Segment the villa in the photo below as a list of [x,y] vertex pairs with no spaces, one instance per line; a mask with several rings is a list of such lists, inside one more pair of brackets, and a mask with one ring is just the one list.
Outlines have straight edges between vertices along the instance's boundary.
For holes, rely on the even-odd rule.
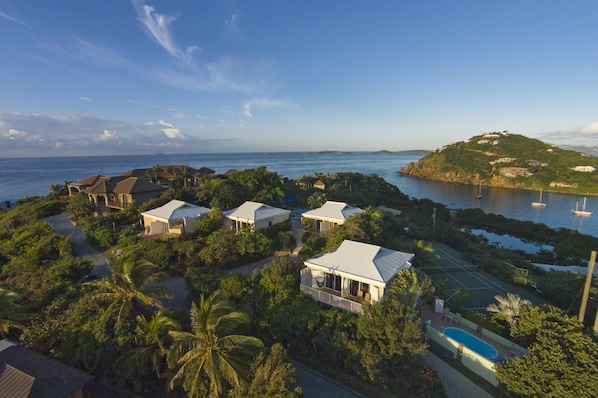
[[179,235],[194,232],[197,228],[197,221],[202,217],[208,214],[211,209],[177,200],[172,200],[160,207],[146,211],[141,213],[147,234],[151,235],[162,234],[174,234]]
[[141,203],[160,196],[167,187],[162,185],[149,182],[142,178],[122,176],[110,177],[95,174],[76,183],[69,183],[67,186],[70,196],[78,192],[86,194],[95,208],[97,213],[101,215],[108,213],[112,210],[121,210],[130,206],[136,203]]
[[302,218],[312,220],[312,226],[315,230],[323,232],[330,230],[334,226],[344,224],[348,218],[355,214],[363,213],[365,211],[360,208],[354,207],[342,202],[327,201],[322,207],[302,213]]
[[258,229],[264,229],[288,221],[290,216],[291,210],[282,209],[256,202],[247,201],[237,208],[224,212],[225,222],[225,227],[233,228],[238,232],[247,227]]
[[373,303],[381,300],[384,295],[386,288],[399,271],[411,268],[411,262],[416,255],[388,249],[379,246],[348,240],[344,240],[335,251],[325,253],[305,261],[305,268],[301,272],[301,290],[309,294],[316,300],[337,307],[360,313],[362,303]]

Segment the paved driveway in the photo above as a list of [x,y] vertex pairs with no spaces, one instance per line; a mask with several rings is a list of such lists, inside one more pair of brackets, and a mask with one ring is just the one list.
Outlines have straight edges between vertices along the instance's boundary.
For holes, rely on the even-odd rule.
[[50,223],[53,229],[60,234],[69,237],[73,245],[73,250],[76,255],[84,258],[92,263],[93,268],[91,274],[97,275],[99,277],[110,276],[110,271],[107,265],[107,259],[103,254],[99,252],[85,241],[86,237],[82,230],[71,223],[71,214],[60,214],[43,219],[42,221],[46,221]]

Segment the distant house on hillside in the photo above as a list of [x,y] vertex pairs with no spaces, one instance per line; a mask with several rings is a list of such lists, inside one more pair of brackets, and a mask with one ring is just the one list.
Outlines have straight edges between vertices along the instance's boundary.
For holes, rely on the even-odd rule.
[[0,341],[0,397],[15,398],[83,398],[83,387],[94,378],[87,373],[69,366],[5,339]]
[[364,213],[363,209],[351,206],[343,202],[330,201],[326,201],[324,205],[319,208],[307,211],[302,214],[302,219],[308,219],[312,221],[312,226],[315,230],[323,232],[330,230],[333,226],[344,224],[348,218],[355,214]]
[[304,262],[305,267],[301,272],[301,290],[309,294],[316,300],[347,310],[360,313],[362,303],[373,303],[382,299],[389,284],[399,271],[411,268],[411,262],[416,255],[388,249],[378,246],[349,240],[345,240],[335,251],[311,258]]
[[528,169],[523,167],[504,167],[499,169],[499,174],[506,177],[518,177],[520,176],[524,177],[528,177],[532,174],[530,173],[529,173]]
[[589,165],[585,165],[587,166],[577,166],[572,170],[579,172],[590,172],[590,173],[595,171],[595,168]]
[[263,229],[288,221],[290,216],[290,210],[282,209],[256,202],[247,201],[237,208],[224,212],[225,222],[226,226],[238,232],[246,227],[258,229]]
[[326,184],[322,181],[318,179],[313,185],[314,188],[322,190],[325,190],[326,186]]
[[146,230],[149,235],[164,234],[175,234],[179,235],[194,232],[197,228],[197,221],[202,217],[208,214],[211,210],[207,208],[177,200],[173,200],[160,207],[141,213]]

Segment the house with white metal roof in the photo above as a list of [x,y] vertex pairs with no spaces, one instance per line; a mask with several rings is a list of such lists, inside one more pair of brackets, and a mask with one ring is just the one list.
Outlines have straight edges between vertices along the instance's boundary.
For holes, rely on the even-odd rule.
[[160,207],[141,213],[147,233],[151,235],[160,234],[179,234],[194,232],[197,228],[197,221],[203,216],[207,215],[211,209],[177,200],[172,200]]
[[237,208],[224,212],[225,221],[225,225],[238,231],[248,226],[252,228],[261,229],[266,228],[288,221],[290,216],[290,210],[282,209],[256,202],[247,201]]
[[351,206],[343,202],[327,201],[324,205],[319,208],[307,211],[302,214],[302,218],[313,220],[312,225],[315,230],[323,232],[329,230],[334,226],[344,224],[348,218],[355,214],[364,213],[363,209]]
[[301,272],[301,290],[308,293],[316,300],[355,312],[361,312],[361,303],[371,303],[381,300],[388,285],[400,270],[411,269],[411,262],[416,255],[397,251],[374,245],[349,240],[345,240],[335,251],[325,253],[305,261],[305,267]]

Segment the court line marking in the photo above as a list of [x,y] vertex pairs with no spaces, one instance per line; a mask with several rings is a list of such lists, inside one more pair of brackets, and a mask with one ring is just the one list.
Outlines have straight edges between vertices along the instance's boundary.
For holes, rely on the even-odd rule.
[[[466,272],[486,286],[494,289],[497,293],[502,294],[506,294],[508,291],[497,283],[484,276],[477,274],[472,271],[466,270],[462,272]],[[459,266],[466,266],[454,256],[442,249],[435,249],[435,252],[442,254],[441,257],[447,260],[451,263],[455,264]],[[444,273],[449,274],[448,271]]]

